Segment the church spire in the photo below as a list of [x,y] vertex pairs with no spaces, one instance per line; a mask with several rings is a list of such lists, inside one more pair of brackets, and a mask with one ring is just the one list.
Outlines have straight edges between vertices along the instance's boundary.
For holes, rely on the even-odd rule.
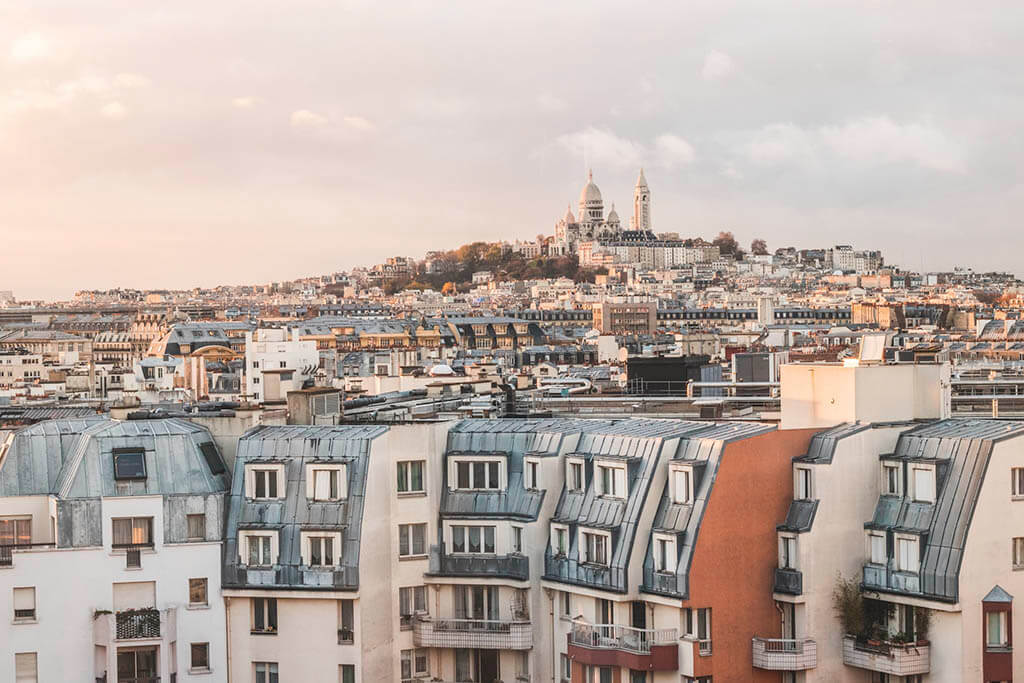
[[638,177],[634,193],[634,208],[631,223],[634,230],[645,231],[651,231],[650,198],[650,191],[642,168],[641,167]]

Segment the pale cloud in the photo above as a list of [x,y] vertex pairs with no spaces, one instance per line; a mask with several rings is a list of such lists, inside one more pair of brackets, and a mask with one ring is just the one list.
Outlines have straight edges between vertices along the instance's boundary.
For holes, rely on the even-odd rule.
[[120,120],[125,118],[128,113],[127,108],[121,103],[116,101],[105,104],[100,110],[100,114],[105,118],[113,120]]
[[568,104],[562,99],[547,93],[537,96],[537,103],[539,108],[543,111],[553,113],[559,113],[568,110]]
[[255,97],[249,96],[241,96],[232,98],[231,103],[235,108],[245,109],[253,107],[259,100]]
[[354,129],[361,130],[372,130],[376,127],[372,122],[363,117],[359,116],[350,115],[348,116],[344,116],[342,120],[345,124]]
[[12,42],[9,53],[12,60],[16,62],[27,62],[49,58],[52,54],[52,46],[49,40],[44,36],[37,32],[33,32],[20,37]]
[[117,87],[129,89],[142,88],[150,85],[149,79],[141,75],[133,73],[119,73],[114,78],[113,84]]
[[291,125],[297,127],[317,127],[322,126],[328,123],[328,118],[320,114],[304,109],[293,111],[290,118]]
[[813,154],[813,146],[807,133],[801,128],[795,125],[787,123],[777,123],[765,126],[751,135],[749,140],[741,146],[741,152],[749,161],[759,165],[775,165],[808,158]]
[[601,129],[594,127],[589,127],[579,131],[559,136],[556,141],[560,146],[576,155],[583,157],[588,164],[621,167],[635,167],[641,165],[646,155],[644,147],[633,141],[618,136],[608,129]]
[[942,131],[929,124],[917,123],[900,124],[884,116],[859,119],[839,126],[828,126],[820,129],[820,135],[825,144],[841,157],[864,164],[880,164],[911,163],[932,170],[948,172],[964,171],[964,151]]
[[679,165],[685,165],[693,163],[696,158],[695,150],[691,144],[682,138],[672,134],[664,134],[657,137],[655,141],[656,156],[661,164],[667,168],[672,168]]
[[706,55],[701,71],[701,77],[707,81],[714,81],[726,78],[734,72],[735,66],[733,59],[727,54],[717,50],[713,50]]

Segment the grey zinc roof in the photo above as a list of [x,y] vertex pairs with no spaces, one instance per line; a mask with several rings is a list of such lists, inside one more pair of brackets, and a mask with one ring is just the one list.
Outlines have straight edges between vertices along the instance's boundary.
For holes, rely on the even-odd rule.
[[815,434],[812,438],[806,454],[796,459],[801,462],[830,464],[834,456],[835,450],[840,440],[871,428],[871,424],[857,423],[844,423],[830,429]]
[[[0,469],[0,495],[54,495],[64,498],[89,498],[109,496],[168,494],[201,494],[223,492],[228,488],[228,473],[213,475],[200,449],[202,443],[214,443],[206,428],[181,419],[115,421],[104,419],[44,421],[18,431]],[[113,448],[140,447],[145,451],[146,476],[145,480],[115,481],[113,474]]]
[[[234,468],[235,479],[229,496],[223,579],[224,586],[274,588],[289,587],[316,590],[357,590],[359,585],[359,558],[366,480],[372,441],[388,431],[385,426],[262,426],[250,431],[239,441]],[[306,465],[315,462],[347,463],[347,499],[336,502],[312,502],[306,496]],[[340,565],[335,571],[312,570],[303,566],[301,558],[301,533],[303,529],[341,531]],[[272,570],[248,569],[239,563],[239,529],[270,529],[279,533],[279,561]],[[279,500],[252,500],[245,497],[245,465],[254,462],[284,463],[285,469],[284,499]]]
[[999,585],[995,585],[983,599],[983,602],[993,602],[1012,603],[1013,597]]
[[887,590],[904,593],[918,594],[945,601],[958,600],[959,573],[963,552],[974,511],[994,444],[1005,439],[1024,436],[1024,422],[989,419],[947,419],[924,425],[906,432],[900,436],[894,453],[882,457],[902,460],[935,462],[936,466],[936,499],[934,503],[915,502],[906,497],[880,495],[872,520],[866,523],[865,527],[920,534],[923,549],[918,582],[906,584],[887,584]]

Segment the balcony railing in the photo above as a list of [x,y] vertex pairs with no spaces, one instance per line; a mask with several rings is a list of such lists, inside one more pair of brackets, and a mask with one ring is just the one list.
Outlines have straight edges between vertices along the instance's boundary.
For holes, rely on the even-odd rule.
[[476,648],[514,650],[524,650],[531,649],[533,645],[533,633],[532,624],[528,621],[510,621],[475,619],[433,619],[420,617],[414,623],[414,642],[417,647]]
[[681,578],[676,573],[657,572],[651,566],[645,566],[643,572],[643,582],[642,589],[647,592],[665,595],[678,596],[682,595],[684,592]]
[[0,545],[0,568],[13,566],[13,557],[16,552],[45,548],[51,548],[55,547],[55,543],[29,543],[27,544],[6,544]]
[[160,612],[155,609],[140,609],[136,610],[117,612],[116,616],[115,636],[117,640],[144,639],[150,639],[161,638],[161,623]]
[[529,579],[529,558],[524,555],[513,554],[501,556],[493,555],[454,555],[445,553],[445,544],[430,546],[428,574],[439,576],[472,577],[499,577],[525,580]]
[[626,574],[623,568],[581,562],[563,555],[553,555],[549,547],[545,555],[545,569],[544,578],[548,579],[623,592],[626,590]]
[[619,650],[649,656],[652,647],[678,645],[678,629],[643,629],[611,624],[592,624],[574,619],[569,636],[569,644],[590,648]]
[[915,572],[902,571],[882,565],[866,564],[863,568],[863,586],[870,590],[890,590],[908,593],[921,593],[920,575]]
[[791,568],[776,568],[774,571],[774,579],[773,588],[774,592],[792,595],[802,595],[802,572]]
[[846,665],[886,674],[901,676],[925,674],[930,672],[930,644],[902,643],[895,643],[884,641],[863,641],[851,636],[845,636],[843,642],[843,661]]
[[816,641],[809,639],[771,639],[754,637],[752,644],[752,661],[755,668],[780,671],[800,671],[817,667],[817,654]]

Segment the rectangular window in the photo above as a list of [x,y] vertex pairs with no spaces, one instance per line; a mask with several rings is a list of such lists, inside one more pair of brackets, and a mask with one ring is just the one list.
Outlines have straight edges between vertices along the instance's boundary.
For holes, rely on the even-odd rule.
[[901,495],[901,467],[897,464],[883,464],[883,494],[896,496]]
[[598,494],[606,496],[620,498],[625,498],[626,494],[626,468],[600,465],[597,467],[599,487]]
[[779,536],[779,564],[780,568],[792,569],[796,568],[796,538],[789,536]]
[[562,593],[562,611],[563,615],[567,617],[571,617],[572,607],[572,593],[566,591]]
[[1024,497],[1024,468],[1011,468],[1011,492],[1014,497]]
[[335,469],[319,469],[313,468],[312,473],[314,482],[313,493],[313,501],[335,501],[341,499],[340,478],[343,470]]
[[338,637],[339,644],[352,644],[354,641],[354,601],[350,599],[343,599],[338,601],[339,614]]
[[796,468],[797,482],[797,493],[796,498],[800,500],[809,500],[813,498],[812,481],[812,472],[810,468]]
[[928,468],[913,468],[914,484],[914,500],[924,502],[934,502],[935,498],[935,473],[934,469]]
[[556,556],[565,556],[568,552],[568,530],[564,527],[560,527],[552,526],[551,543],[552,541],[552,550]]
[[17,587],[13,589],[13,598],[14,622],[36,621],[36,591],[34,587]]
[[424,676],[429,673],[428,660],[428,653],[426,649],[401,650],[401,677],[403,681],[409,681],[416,677]]
[[31,517],[24,518],[14,518],[0,519],[0,545],[28,545],[32,543],[31,532]]
[[998,648],[1007,646],[1006,619],[1006,612],[998,611],[994,611],[986,613],[986,645],[991,648]]
[[134,546],[152,546],[152,517],[137,517],[135,518],[112,518],[112,547],[119,548]]
[[211,441],[202,443],[200,447],[201,452],[210,470],[212,475],[219,475],[225,473],[226,469],[223,461],[220,456],[214,443]]
[[901,538],[897,538],[897,569],[901,571],[912,572],[917,572],[919,564],[919,545],[917,539]]
[[883,565],[887,564],[888,560],[886,537],[884,533],[869,533],[870,553],[870,561],[872,564]]
[[495,553],[495,526],[473,526],[453,525],[451,529],[452,537],[452,553],[480,553],[491,554]]
[[536,460],[524,460],[524,476],[525,488],[530,489],[539,489],[539,471],[540,463]]
[[187,537],[189,541],[200,541],[205,540],[206,530],[206,518],[205,514],[186,514],[187,528]]
[[1024,569],[1024,537],[1017,537],[1012,539],[1012,560],[1014,569]]
[[500,463],[496,461],[457,461],[456,468],[455,489],[497,490],[501,488],[500,473]]
[[37,683],[38,679],[37,660],[37,653],[33,652],[29,653],[15,653],[15,683]]
[[672,488],[673,502],[680,504],[688,504],[692,501],[691,497],[692,485],[692,470],[689,468],[680,468],[672,470]]
[[608,564],[608,540],[605,535],[591,532],[582,532],[583,547],[585,552],[583,561],[587,563],[606,565]]
[[254,683],[279,683],[278,670],[278,664],[275,662],[254,662]]
[[248,566],[259,567],[267,567],[272,566],[273,562],[272,554],[271,550],[272,546],[272,537],[269,535],[251,535],[246,537],[248,549]]
[[114,468],[114,479],[119,481],[146,480],[145,450],[140,448],[114,448],[112,452]]
[[207,578],[189,578],[189,606],[208,606],[208,582]]
[[334,538],[330,536],[308,536],[310,562],[309,566],[314,567],[329,567],[335,565],[334,542]]
[[344,664],[339,666],[340,672],[339,679],[340,683],[355,683],[355,666],[351,664]]
[[576,461],[570,461],[568,464],[567,481],[569,490],[576,491],[581,491],[584,487],[584,463]]
[[665,573],[674,573],[676,569],[676,543],[672,538],[654,538],[654,553],[655,571]]
[[424,475],[425,461],[406,461],[397,463],[397,493],[420,493],[425,492],[424,479]]
[[277,470],[257,469],[253,471],[254,486],[253,499],[273,499],[277,498],[278,483]]
[[513,525],[511,528],[512,532],[512,553],[521,554],[523,551],[523,527]]
[[409,557],[418,556],[426,554],[426,548],[425,544],[427,525],[426,523],[408,524],[399,525],[399,557]]
[[192,643],[190,647],[190,671],[209,671],[209,643]]
[[400,624],[403,629],[407,629],[412,627],[413,621],[417,613],[424,614],[427,612],[426,592],[426,586],[416,586],[412,587],[401,587],[399,590],[399,602]]
[[252,627],[251,629],[253,633],[277,633],[277,602],[276,598],[252,598]]

